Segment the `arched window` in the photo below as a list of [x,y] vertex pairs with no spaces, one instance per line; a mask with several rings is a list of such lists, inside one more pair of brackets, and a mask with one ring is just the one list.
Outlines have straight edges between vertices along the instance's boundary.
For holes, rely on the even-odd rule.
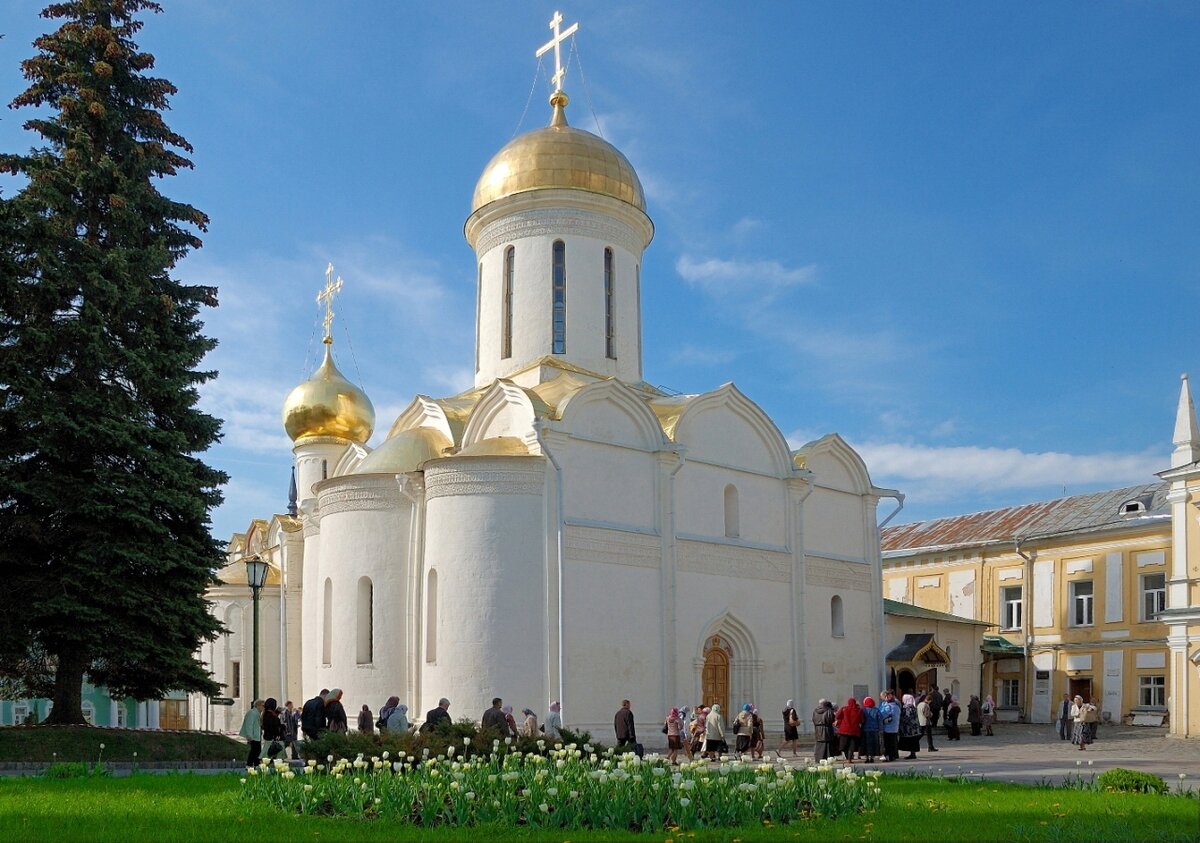
[[361,664],[369,664],[373,662],[373,586],[369,577],[361,577],[358,582],[357,609],[357,648],[356,663]]
[[738,489],[732,483],[724,488],[724,515],[725,537],[736,538],[740,536]]
[[830,609],[831,613],[831,636],[839,638],[844,637],[844,620],[843,603],[842,599],[839,595],[835,595],[831,599]]
[[505,250],[502,298],[501,358],[506,359],[512,357],[513,301],[513,296],[515,265],[515,247],[510,246]]
[[607,247],[604,251],[604,283],[605,305],[606,355],[609,359],[616,359],[615,336],[615,288],[613,250]]
[[566,342],[566,322],[565,318],[566,302],[566,272],[565,245],[563,241],[559,240],[554,242],[552,250],[552,353],[557,354],[564,354]]
[[437,622],[438,586],[436,570],[432,569],[428,572],[426,594],[427,598],[426,621],[426,662],[431,663],[436,662],[437,646]]
[[332,639],[333,587],[331,579],[327,577],[324,584],[323,607],[322,643],[322,664],[331,665]]

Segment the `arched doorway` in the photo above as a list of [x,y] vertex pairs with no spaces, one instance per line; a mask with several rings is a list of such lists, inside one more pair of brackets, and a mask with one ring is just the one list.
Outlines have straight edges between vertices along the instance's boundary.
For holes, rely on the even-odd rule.
[[896,672],[896,678],[898,693],[902,695],[907,694],[914,694],[916,687],[916,680],[912,671],[905,669],[901,669]]
[[706,643],[702,673],[702,703],[707,706],[719,703],[723,712],[729,712],[730,660],[733,648],[719,635],[714,635]]

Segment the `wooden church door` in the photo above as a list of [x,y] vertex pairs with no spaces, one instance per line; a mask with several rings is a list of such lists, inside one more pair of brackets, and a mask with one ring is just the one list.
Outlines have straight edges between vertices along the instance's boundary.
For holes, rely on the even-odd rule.
[[702,676],[702,693],[704,705],[720,704],[724,717],[729,717],[729,692],[730,660],[729,646],[718,636],[713,636],[706,651]]

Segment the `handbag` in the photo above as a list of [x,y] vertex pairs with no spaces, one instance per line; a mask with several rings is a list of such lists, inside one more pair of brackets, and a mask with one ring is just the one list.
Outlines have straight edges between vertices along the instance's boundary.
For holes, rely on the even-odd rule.
[[665,721],[662,727],[662,733],[667,735],[668,731],[668,727]]

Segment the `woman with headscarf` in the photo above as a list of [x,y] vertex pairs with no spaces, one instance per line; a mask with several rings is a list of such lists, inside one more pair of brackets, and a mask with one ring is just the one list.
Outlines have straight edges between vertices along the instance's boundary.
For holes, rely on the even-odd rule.
[[865,756],[867,763],[873,763],[876,756],[881,754],[880,747],[880,731],[881,725],[880,712],[871,696],[865,696],[862,705],[862,741],[859,755]]
[[819,761],[833,757],[831,753],[831,735],[837,736],[834,726],[835,712],[827,699],[821,698],[812,714],[812,720],[814,727],[814,760]]
[[515,738],[519,734],[517,725],[513,713],[512,705],[504,705],[501,710],[504,716],[508,731],[508,735]]
[[374,734],[374,718],[367,704],[363,704],[357,718],[357,728],[360,733],[367,734]]
[[752,728],[751,749],[752,757],[762,760],[763,756],[765,739],[765,724],[758,711],[757,706],[752,704],[751,710],[752,718]]
[[735,750],[740,757],[750,749],[753,728],[753,716],[751,712],[751,705],[747,703],[736,716],[733,729],[736,737]]
[[347,714],[341,701],[343,694],[342,690],[336,688],[330,690],[325,699],[325,713],[328,731],[343,734],[348,733],[348,723]]
[[708,713],[705,723],[705,753],[713,760],[717,760],[720,755],[728,752],[728,747],[725,737],[725,726],[719,703],[714,703]]
[[536,737],[540,735],[536,715],[531,709],[526,708],[522,710],[524,719],[521,725],[521,734],[526,737]]
[[261,717],[263,741],[267,743],[267,755],[272,761],[283,749],[284,727],[278,711],[278,701],[274,698],[268,698],[265,702],[265,706]]
[[1094,741],[1091,725],[1094,720],[1098,721],[1098,716],[1092,713],[1097,711],[1096,707],[1085,702],[1081,695],[1076,695],[1070,710],[1071,716],[1074,722],[1071,741],[1078,746],[1081,751],[1085,750],[1086,745]]
[[684,727],[684,722],[678,707],[672,707],[668,713],[664,723],[668,744],[668,759],[672,765],[678,764],[677,756],[679,751],[684,745],[682,734]]
[[553,701],[549,707],[549,713],[545,721],[543,728],[543,732],[547,739],[556,741],[561,740],[562,736],[561,732],[562,726],[561,713],[561,704],[557,701]]
[[898,749],[909,753],[904,760],[912,760],[917,758],[917,753],[920,749],[921,728],[919,723],[915,700],[912,694],[903,694],[900,716],[900,728],[898,742]]
[[410,730],[411,726],[407,717],[408,706],[397,702],[388,717],[386,725],[387,731],[391,734],[405,734]]
[[979,736],[981,732],[982,717],[980,701],[978,695],[972,694],[969,698],[967,709],[967,721],[971,727],[971,732],[972,736]]
[[798,754],[797,748],[799,737],[798,727],[800,722],[794,705],[794,701],[789,699],[783,710],[784,736],[778,750],[780,753],[785,745],[790,744],[793,752],[793,757]]
[[956,696],[949,696],[946,702],[946,717],[945,721],[948,740],[957,741],[961,741],[961,734],[958,721],[962,711]]
[[388,719],[394,711],[399,702],[398,696],[392,695],[388,699],[380,709],[378,719],[376,723],[377,728],[382,732],[388,730],[387,723]]
[[691,736],[692,744],[691,749],[693,754],[705,754],[706,734],[706,726],[708,709],[702,705],[698,705],[695,709],[695,714],[691,726]]
[[996,708],[992,694],[988,694],[981,707],[982,721],[985,735],[990,736],[994,735],[992,726],[994,721]]
[[855,698],[849,697],[845,706],[838,709],[835,718],[835,723],[839,739],[839,752],[844,755],[845,763],[850,764],[853,760],[856,749],[860,741],[862,726],[862,709]]
[[685,705],[679,708],[679,715],[681,723],[680,736],[682,747],[689,760],[693,760],[692,741],[692,732],[695,716],[691,708]]

